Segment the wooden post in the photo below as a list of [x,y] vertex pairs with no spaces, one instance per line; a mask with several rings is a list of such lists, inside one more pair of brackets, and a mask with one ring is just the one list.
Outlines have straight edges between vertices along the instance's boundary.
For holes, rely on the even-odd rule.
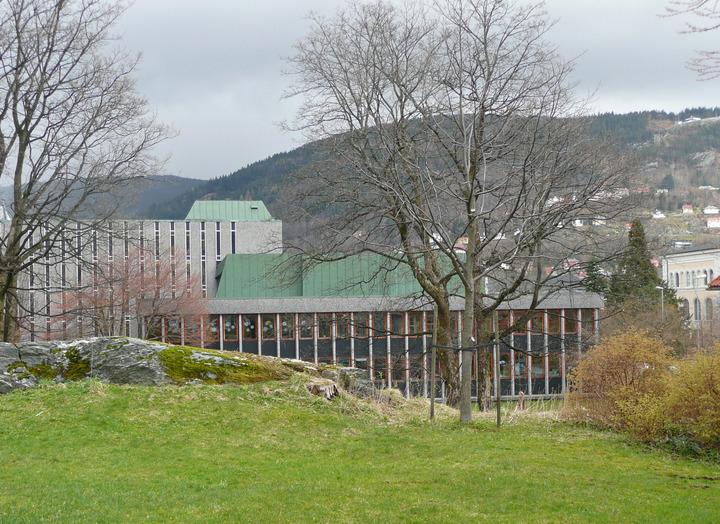
[[431,346],[431,364],[430,383],[431,381],[430,390],[430,419],[434,421],[435,415],[435,407],[436,385],[436,350],[438,326],[437,317],[437,307],[435,307],[433,314],[433,330]]

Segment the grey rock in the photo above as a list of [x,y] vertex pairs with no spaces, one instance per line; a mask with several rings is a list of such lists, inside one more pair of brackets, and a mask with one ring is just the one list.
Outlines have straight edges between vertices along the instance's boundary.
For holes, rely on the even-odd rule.
[[15,390],[26,389],[37,386],[37,380],[33,375],[29,375],[19,378],[17,373],[8,374],[3,372],[0,376],[0,394],[5,394]]
[[81,359],[88,363],[90,367],[89,375],[106,382],[118,384],[151,385],[161,385],[171,383],[160,362],[158,353],[167,346],[132,338],[112,337],[100,337],[72,343]]
[[329,368],[331,369],[326,369],[321,372],[320,377],[326,379],[334,381],[332,382],[337,382],[338,380],[338,370],[333,368]]
[[62,362],[62,352],[58,350],[58,343],[54,342],[27,342],[16,345],[19,360],[23,362],[29,367],[35,367],[41,365],[48,365],[55,368],[59,366]]
[[368,370],[356,368],[338,368],[337,373],[338,377],[337,382],[340,387],[356,396],[363,398],[372,398],[375,393],[375,387],[372,380],[370,379]]
[[0,342],[0,373],[2,373],[6,370],[9,365],[19,360],[19,357],[17,349],[14,344],[9,343],[5,342]]

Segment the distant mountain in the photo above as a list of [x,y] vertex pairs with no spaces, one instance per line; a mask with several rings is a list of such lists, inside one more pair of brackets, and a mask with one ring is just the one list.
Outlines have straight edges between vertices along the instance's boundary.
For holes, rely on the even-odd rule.
[[[720,186],[720,118],[720,108],[697,107],[676,113],[661,111],[644,111],[622,114],[606,113],[593,116],[590,125],[591,134],[610,137],[622,148],[636,153],[643,166],[634,181],[638,184],[657,189],[674,177],[675,196],[671,199],[665,198],[662,207],[674,207],[685,198],[684,192],[701,184]],[[302,169],[306,169],[319,159],[320,144],[313,142],[290,151],[277,154],[242,168],[228,175],[205,181],[191,181],[187,190],[181,191],[183,178],[175,177],[176,183],[166,188],[160,184],[140,193],[143,200],[137,204],[135,212],[139,216],[162,219],[182,219],[196,199],[262,199],[276,217],[283,218],[284,210],[278,201],[282,191],[288,187],[290,176]],[[714,152],[718,153],[716,162]]]
[[291,151],[276,154],[242,168],[233,173],[203,182],[180,194],[167,198],[145,209],[148,217],[162,219],[180,219],[184,217],[196,199],[246,199],[263,200],[274,215],[279,216],[275,205],[288,176],[310,165],[319,158],[319,148],[317,143],[310,143]]
[[[87,205],[89,213],[93,214],[92,207],[112,206],[119,205],[117,216],[129,218],[154,218],[157,214],[155,208],[159,202],[173,201],[207,181],[169,175],[164,177],[159,175],[144,178],[140,180],[134,180],[123,186],[114,188],[111,194],[104,197],[95,199]],[[0,186],[0,204],[9,211],[11,210],[12,192],[12,186]]]

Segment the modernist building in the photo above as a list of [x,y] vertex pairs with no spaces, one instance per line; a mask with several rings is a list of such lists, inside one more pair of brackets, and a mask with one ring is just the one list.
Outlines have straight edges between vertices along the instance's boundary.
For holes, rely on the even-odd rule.
[[[153,276],[166,257],[172,261],[172,291],[190,282],[205,299],[202,313],[164,311],[160,325],[149,326],[141,311],[129,311],[122,326],[114,333],[158,339],[170,343],[185,343],[221,349],[305,360],[310,362],[350,365],[366,369],[379,386],[397,387],[408,395],[429,395],[429,361],[433,311],[412,275],[401,268],[385,271],[378,257],[364,255],[332,263],[316,264],[282,253],[282,223],[272,218],[262,202],[197,201],[183,221],[120,221],[113,223],[109,233],[88,232],[92,243],[81,263],[62,262],[65,268],[36,283],[31,292],[31,321],[25,324],[28,338],[57,338],[64,335],[54,327],[52,309],[61,308],[63,301],[52,298],[81,283],[89,268],[106,265],[121,256],[125,264],[139,269],[139,278],[148,280],[144,292],[152,293]],[[544,396],[563,393],[567,385],[567,373],[585,347],[597,338],[602,300],[598,295],[569,286],[552,294],[530,318],[501,342],[499,350],[502,394],[512,396],[523,393]],[[502,305],[497,316],[501,329],[515,324],[517,319],[525,316],[530,301],[519,299]],[[451,302],[456,341],[460,338],[461,300]],[[78,319],[79,335],[94,335],[92,326]],[[441,382],[437,393],[442,394]]]

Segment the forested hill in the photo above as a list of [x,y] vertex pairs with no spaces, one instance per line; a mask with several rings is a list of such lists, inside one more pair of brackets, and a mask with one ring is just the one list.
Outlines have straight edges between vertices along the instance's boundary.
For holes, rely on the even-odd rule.
[[147,208],[144,213],[148,218],[169,219],[183,219],[195,200],[204,199],[246,199],[263,200],[277,216],[273,205],[278,197],[289,175],[310,164],[318,157],[318,148],[313,142],[288,152],[279,153],[241,168],[233,173],[206,181],[171,199],[163,200]]
[[[591,132],[598,136],[608,136],[620,146],[636,152],[643,165],[654,166],[638,174],[637,182],[660,188],[663,180],[667,186],[669,176],[674,178],[674,188],[693,187],[704,184],[720,186],[720,107],[710,108],[700,107],[687,109],[677,113],[658,111],[642,111],[623,114],[607,113],[592,116],[590,124]],[[274,215],[283,218],[283,210],[276,202],[288,182],[288,176],[313,163],[319,156],[319,147],[314,142],[293,150],[277,154],[244,167],[230,174],[194,184],[184,192],[168,195],[156,194],[155,203],[139,207],[138,215],[149,218],[180,219],[184,217],[196,199],[259,199],[265,201]],[[717,152],[718,162],[707,161]],[[702,119],[696,122],[686,122],[691,118]]]

